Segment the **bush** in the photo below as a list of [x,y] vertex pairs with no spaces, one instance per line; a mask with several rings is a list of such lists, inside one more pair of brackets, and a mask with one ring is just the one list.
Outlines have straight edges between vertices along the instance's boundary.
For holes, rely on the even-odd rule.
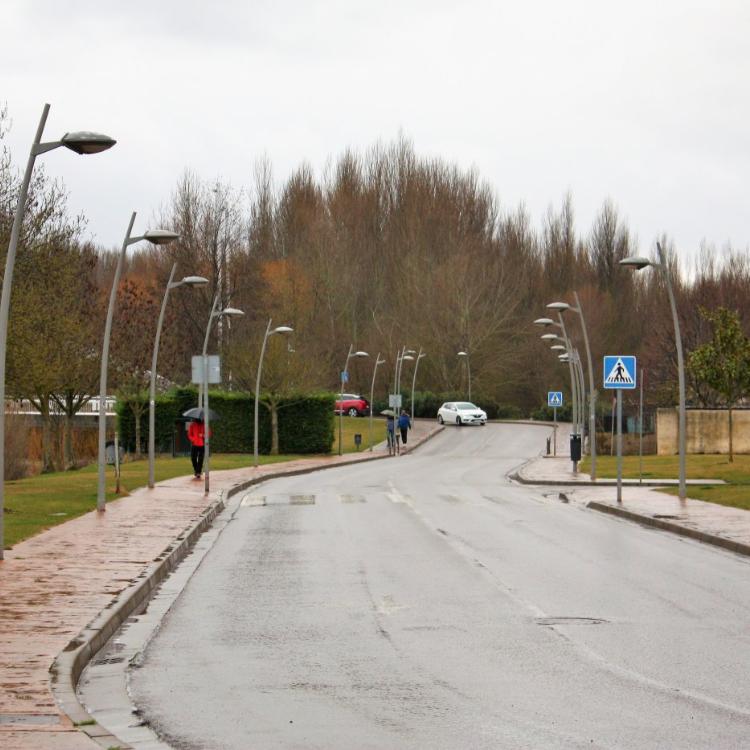
[[[281,453],[309,454],[330,452],[334,437],[334,395],[329,393],[308,393],[287,397],[279,404],[279,449]],[[211,447],[214,452],[236,453],[253,452],[254,414],[254,395],[241,392],[209,391],[209,407],[220,416],[209,424],[212,432]],[[178,388],[156,398],[155,441],[162,452],[171,450],[176,424],[181,421],[181,414],[198,404],[197,390],[190,388]],[[135,425],[132,411],[126,401],[118,401],[117,406],[119,435],[122,445],[128,451],[133,452],[135,447]],[[271,425],[270,412],[261,402],[259,410],[259,453],[270,453],[271,441]],[[141,434],[145,444],[148,439],[148,409],[141,419]]]
[[[531,419],[541,421],[553,421],[554,417],[554,409],[545,405],[536,410],[531,412]],[[572,407],[569,403],[561,407],[557,408],[557,422],[570,422],[572,419]]]

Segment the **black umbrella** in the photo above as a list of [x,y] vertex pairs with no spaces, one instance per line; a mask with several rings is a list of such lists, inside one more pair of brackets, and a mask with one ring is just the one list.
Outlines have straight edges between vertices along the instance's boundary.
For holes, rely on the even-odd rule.
[[[192,421],[204,421],[204,408],[200,407],[193,407],[182,414],[182,417]],[[209,415],[210,421],[215,421],[220,418],[220,415],[212,409],[209,408]]]

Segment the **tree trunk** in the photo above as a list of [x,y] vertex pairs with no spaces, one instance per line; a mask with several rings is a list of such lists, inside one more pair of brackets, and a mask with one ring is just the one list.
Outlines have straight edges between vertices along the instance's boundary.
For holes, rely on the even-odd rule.
[[141,420],[142,410],[134,408],[133,409],[131,404],[131,409],[134,415],[135,437],[135,446],[134,451],[135,455],[135,459],[139,459],[142,457],[141,446]]
[[64,436],[63,447],[64,469],[68,470],[75,467],[75,457],[73,447],[73,437],[72,439],[74,411],[73,396],[69,391],[65,396],[64,412],[65,412]]
[[52,452],[52,431],[51,418],[49,410],[49,400],[45,397],[41,397],[39,401],[39,407],[42,424],[41,438],[42,436],[42,465],[41,469],[42,473],[49,473],[55,470],[54,462]]
[[272,438],[270,455],[279,455],[278,417],[278,409],[276,403],[272,402],[269,407],[271,416],[271,424]]
[[732,409],[730,406],[728,410],[729,426],[729,462],[733,462],[733,422]]

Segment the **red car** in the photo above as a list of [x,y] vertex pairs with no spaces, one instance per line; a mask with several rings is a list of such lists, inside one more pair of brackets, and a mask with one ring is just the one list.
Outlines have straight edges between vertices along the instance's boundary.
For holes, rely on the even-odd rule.
[[335,405],[335,413],[338,414],[342,412],[352,417],[369,415],[369,404],[368,400],[359,395],[353,394],[349,394],[343,393],[343,399],[337,398]]

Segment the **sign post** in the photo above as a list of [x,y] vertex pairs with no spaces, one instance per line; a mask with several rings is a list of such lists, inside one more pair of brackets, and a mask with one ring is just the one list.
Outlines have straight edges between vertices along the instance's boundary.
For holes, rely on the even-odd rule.
[[604,389],[616,390],[617,454],[617,502],[622,503],[622,389],[635,390],[637,383],[637,365],[635,356],[622,355],[604,356]]
[[553,456],[556,457],[557,433],[557,408],[563,406],[563,394],[559,391],[550,391],[548,394],[548,407],[553,407]]

